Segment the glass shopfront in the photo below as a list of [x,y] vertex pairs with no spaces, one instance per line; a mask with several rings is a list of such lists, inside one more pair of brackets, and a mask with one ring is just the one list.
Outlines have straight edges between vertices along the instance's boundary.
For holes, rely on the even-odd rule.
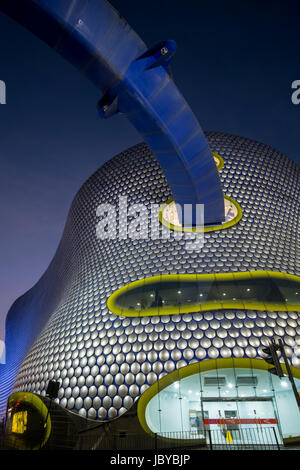
[[[205,430],[210,430],[212,438],[219,439],[223,434],[224,440],[253,444],[261,442],[262,434],[268,432],[268,440],[282,442],[282,438],[288,438],[300,435],[300,413],[289,381],[287,377],[280,379],[276,376],[269,374],[266,370],[241,368],[225,368],[197,373],[178,380],[174,379],[173,383],[162,389],[148,402],[145,413],[146,422],[151,431],[163,436],[167,433],[181,433],[185,436],[189,433],[189,438],[202,438],[206,436]],[[300,391],[300,380],[295,379],[296,386]]]

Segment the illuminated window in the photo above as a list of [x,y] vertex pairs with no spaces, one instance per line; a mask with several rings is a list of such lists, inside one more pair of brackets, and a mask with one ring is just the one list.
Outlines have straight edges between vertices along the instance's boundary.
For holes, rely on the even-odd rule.
[[[194,364],[185,368],[185,374],[182,378],[177,370],[160,382],[160,386],[148,390],[140,403],[138,411],[140,420],[145,430],[158,436],[180,439],[209,438],[205,431],[210,429],[210,438],[216,444],[224,441],[229,430],[234,443],[261,443],[263,431],[266,439],[274,444],[283,438],[299,436],[300,428],[300,418],[297,405],[290,382],[270,374],[264,369],[243,367],[243,363],[252,364],[247,359],[240,362],[240,366],[227,368],[211,369],[201,372],[201,365]],[[299,391],[300,385],[300,380],[295,377],[295,385]],[[264,361],[255,360],[257,366]]]
[[300,311],[299,291],[300,287],[300,277],[270,272],[251,272],[249,273],[233,273],[202,275],[165,275],[141,280],[128,285],[114,293],[108,301],[108,307],[114,313],[127,316],[144,315],[155,315],[192,312],[204,310],[213,310],[227,308],[268,310],[274,309],[280,311],[291,310]]
[[22,411],[14,413],[12,421],[12,431],[13,433],[22,434],[27,430],[27,417],[28,419],[27,411]]

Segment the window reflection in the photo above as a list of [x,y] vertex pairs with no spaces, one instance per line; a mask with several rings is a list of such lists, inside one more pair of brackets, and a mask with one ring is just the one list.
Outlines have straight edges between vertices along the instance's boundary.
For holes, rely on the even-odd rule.
[[300,283],[293,280],[278,278],[272,278],[267,275],[262,277],[249,277],[249,279],[234,279],[224,280],[220,279],[204,280],[199,279],[195,280],[161,280],[158,282],[146,282],[142,285],[128,289],[116,297],[116,305],[122,309],[137,311],[149,310],[153,309],[158,311],[166,307],[177,307],[179,312],[182,307],[187,311],[188,306],[197,306],[201,307],[202,304],[225,304],[229,302],[237,302],[244,303],[259,302],[267,305],[271,303],[294,305],[296,306],[300,304]]

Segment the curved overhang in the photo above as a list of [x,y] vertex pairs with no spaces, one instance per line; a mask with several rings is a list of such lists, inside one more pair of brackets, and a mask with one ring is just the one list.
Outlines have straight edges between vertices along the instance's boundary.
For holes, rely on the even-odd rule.
[[183,209],[182,219],[187,226],[195,226],[196,214],[190,214],[188,219],[183,217],[185,204],[204,204],[204,224],[221,224],[225,217],[223,194],[217,168],[205,136],[195,116],[174,83],[168,72],[168,66],[176,51],[176,44],[172,41],[163,41],[148,50],[145,44],[113,7],[105,0],[94,0],[90,3],[83,0],[3,0],[0,6],[0,10],[16,20],[40,38],[77,68],[102,91],[103,96],[99,103],[99,115],[105,118],[119,112],[125,114],[151,148],[164,172],[176,203],[181,205]]

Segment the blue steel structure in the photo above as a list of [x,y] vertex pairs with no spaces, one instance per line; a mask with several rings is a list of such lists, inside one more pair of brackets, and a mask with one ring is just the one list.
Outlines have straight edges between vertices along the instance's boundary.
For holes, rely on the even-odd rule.
[[[114,8],[105,0],[3,0],[0,5],[0,10],[12,17],[39,37],[76,67],[103,92],[103,96],[99,103],[99,114],[105,118],[119,112],[123,113],[141,134],[154,153],[164,171],[174,198],[182,207],[186,204],[204,204],[204,224],[220,224],[224,219],[224,200],[217,169],[206,139],[196,118],[166,70],[176,51],[175,41],[163,41],[149,49]],[[186,211],[183,221],[185,225],[191,226],[196,224],[195,210],[190,214]]]
[[[174,83],[168,72],[168,66],[176,51],[175,41],[164,41],[149,49],[113,7],[105,0],[2,0],[0,4],[0,10],[20,23],[45,42],[81,71],[104,94],[98,104],[100,117],[106,118],[118,112],[125,114],[151,148],[165,174],[173,196],[176,202],[182,205],[200,203],[205,205],[205,224],[220,224],[224,219],[224,200],[218,173],[209,145],[195,116]],[[45,303],[49,312],[55,307],[55,293],[44,292],[31,306],[32,300],[25,296],[15,302],[13,310],[18,309],[18,314],[8,315],[6,325],[7,364],[0,367],[0,380],[2,384],[0,398],[3,407],[10,392],[19,368],[26,354],[44,326],[48,317],[35,315]],[[190,220],[184,219],[186,225],[193,225],[195,221],[195,212]]]

